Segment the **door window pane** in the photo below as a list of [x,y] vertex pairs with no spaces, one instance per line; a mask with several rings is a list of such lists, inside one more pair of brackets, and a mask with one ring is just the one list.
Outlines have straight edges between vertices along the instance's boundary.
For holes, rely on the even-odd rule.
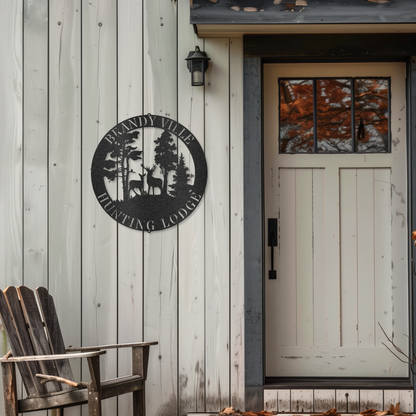
[[279,109],[279,148],[281,153],[384,153],[390,151],[389,102],[390,92],[390,80],[386,78],[327,78],[323,79],[279,79],[280,94]]
[[388,138],[389,136],[389,124],[388,120],[389,112],[389,79],[375,79],[361,78],[354,80],[355,98],[355,122],[356,144],[357,152],[362,153],[388,152],[389,148]]
[[339,153],[352,152],[352,146],[351,103],[351,79],[317,79],[317,149],[319,153]]
[[299,80],[280,80],[280,153],[312,153],[314,148],[313,117],[313,80],[297,79]]

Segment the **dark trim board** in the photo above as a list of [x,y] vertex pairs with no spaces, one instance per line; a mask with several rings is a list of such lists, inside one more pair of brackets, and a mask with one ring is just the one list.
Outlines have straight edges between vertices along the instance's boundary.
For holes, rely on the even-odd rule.
[[264,323],[263,314],[263,234],[262,229],[263,225],[262,182],[262,138],[261,134],[262,128],[262,86],[261,82],[262,72],[261,58],[244,58],[244,199],[244,251],[250,255],[244,257],[245,281],[244,285],[245,323],[245,376],[246,398],[246,409],[263,409],[263,402],[258,403],[259,393],[261,394],[264,381],[263,370],[263,327]]
[[372,59],[405,59],[410,56],[416,55],[416,33],[403,34],[399,33],[353,34],[294,34],[272,35],[244,35],[244,47],[243,51],[245,57],[254,57],[271,58],[275,60],[295,61],[309,59],[340,59],[344,60],[360,58],[367,60]]
[[[274,388],[286,386],[301,388],[324,388],[326,383],[332,380],[285,380],[269,379],[270,384],[266,384],[264,368],[265,361],[264,348],[263,238],[263,205],[262,122],[262,75],[264,62],[302,62],[299,58],[276,48],[276,56],[269,52],[266,57],[260,54],[265,52],[261,45],[260,37],[247,35],[244,39],[244,52],[251,51],[244,59],[244,179],[245,187],[244,204],[245,220],[244,224],[245,242],[245,319],[246,405],[252,409],[263,407],[263,388]],[[409,199],[409,225],[413,231],[416,228],[416,169],[411,168],[416,165],[416,146],[411,146],[416,139],[416,53],[414,35],[403,35],[401,42],[406,40],[414,45],[408,48],[406,54],[400,49],[394,54],[394,36],[390,42],[385,38],[386,43],[377,43],[375,39],[371,41],[374,48],[369,60],[368,55],[359,52],[342,55],[341,50],[350,51],[348,37],[344,38],[345,47],[339,49],[336,58],[357,61],[376,60],[381,61],[385,60],[407,61],[408,96],[408,129],[409,183],[408,187]],[[331,43],[331,39],[321,44],[322,35],[308,35],[309,44],[316,46],[306,52],[302,61],[311,61],[310,53],[314,53],[313,62],[333,61],[332,51],[320,48]],[[392,388],[392,381],[383,381],[351,379],[345,381],[348,387],[361,388]],[[416,334],[415,306],[416,302],[416,287],[410,277],[410,323],[413,334]],[[413,376],[406,379],[401,379],[394,383],[395,388],[414,388],[416,382]],[[409,260],[414,257],[416,248],[410,244]],[[282,36],[270,37],[268,42],[273,43],[273,37],[277,44],[281,42]],[[409,276],[416,277],[410,260],[409,262]],[[362,42],[368,41],[370,36],[376,37],[379,35],[361,35]],[[256,44],[253,39],[257,38],[258,56],[254,56]],[[330,38],[335,38],[339,35],[325,35]],[[355,40],[360,39],[360,35],[354,35]],[[386,49],[390,51],[386,60]]]
[[274,2],[270,0],[220,0],[216,1],[208,0],[194,0],[191,9],[190,20],[192,24],[318,24],[361,24],[394,23],[398,24],[409,23],[416,23],[416,13],[413,0],[397,0],[381,3],[359,0],[310,0],[298,5],[292,0],[283,0],[279,2]]

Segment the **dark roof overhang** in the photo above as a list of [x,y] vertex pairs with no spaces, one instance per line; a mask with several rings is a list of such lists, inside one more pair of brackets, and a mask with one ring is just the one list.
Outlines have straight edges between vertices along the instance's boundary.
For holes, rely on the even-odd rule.
[[361,25],[370,26],[389,25],[402,27],[404,31],[413,31],[412,27],[416,24],[416,2],[412,0],[262,0],[191,0],[191,8],[190,23],[196,26],[199,35],[212,33],[215,37],[215,30],[225,34],[229,32],[230,34],[241,31],[245,33],[277,33],[283,30],[282,26],[290,26]]

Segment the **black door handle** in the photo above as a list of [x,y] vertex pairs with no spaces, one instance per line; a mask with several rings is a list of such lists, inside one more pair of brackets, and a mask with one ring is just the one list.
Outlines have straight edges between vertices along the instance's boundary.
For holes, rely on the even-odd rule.
[[268,246],[271,247],[271,270],[269,270],[269,279],[276,279],[276,270],[274,270],[274,247],[277,247],[277,241],[278,243],[277,234],[277,219],[275,218],[269,218],[268,221]]

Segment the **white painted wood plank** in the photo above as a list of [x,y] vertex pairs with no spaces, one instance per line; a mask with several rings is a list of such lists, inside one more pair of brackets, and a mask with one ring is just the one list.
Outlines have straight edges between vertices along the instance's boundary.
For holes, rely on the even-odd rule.
[[326,230],[325,191],[325,169],[313,169],[312,195],[313,199],[313,241],[312,245],[313,249],[313,345],[327,345],[327,297],[332,295],[327,290],[326,257],[326,238],[325,234]]
[[336,408],[339,413],[359,413],[360,409],[359,408],[360,399],[359,394],[359,390],[344,390],[336,390]]
[[325,390],[314,390],[314,412],[326,412],[334,408],[335,406],[335,390],[327,389]]
[[384,390],[384,406],[382,410],[389,410],[389,409],[391,405],[396,406],[397,403],[400,403],[400,411],[403,412],[401,408],[400,397],[400,390]]
[[[23,12],[23,2],[0,2],[0,52],[3,59],[0,81],[0,120],[3,130],[2,151],[0,155],[0,174],[3,180],[0,190],[1,211],[0,220],[0,232],[2,236],[0,247],[0,287],[4,289],[11,284],[17,286],[22,283],[23,268],[22,249],[23,207],[22,203],[23,143],[23,118],[22,87],[23,75],[22,71],[23,57],[23,40],[22,36]],[[0,355],[6,354],[10,349],[4,329],[0,324]],[[4,399],[2,394],[0,400],[0,408],[4,410]],[[20,393],[23,388],[20,382],[17,389]]]
[[[144,234],[144,340],[158,340],[158,346],[154,348],[149,360],[148,385],[146,392],[146,407],[150,415],[176,415],[178,411],[178,336],[177,332],[178,320],[178,271],[177,267],[178,249],[177,240],[178,236],[177,227],[173,226],[167,230]],[[144,20],[143,35],[143,69],[144,87],[143,91],[144,103],[143,112],[158,115],[164,115],[172,119],[177,120],[177,68],[175,64],[177,57],[176,37],[177,33],[177,3],[166,0],[155,2],[151,0],[144,0],[143,5]],[[161,131],[154,129],[144,129],[144,165],[149,166],[154,160],[154,155],[151,150],[154,146],[153,140],[160,136]]]
[[[297,306],[296,301],[296,243],[293,231],[295,224],[295,194],[293,191],[296,187],[296,170],[292,169],[280,169],[279,200],[279,205],[280,209],[279,216],[279,259],[285,259],[285,261],[279,261],[278,266],[279,301],[278,302],[278,333],[285,334],[284,339],[278,336],[276,330],[277,343],[285,345],[296,345],[296,310]],[[273,330],[268,327],[267,331]],[[269,357],[273,352],[269,352]]]
[[279,356],[275,358],[277,368],[291,365],[291,376],[301,376],[307,366],[310,376],[322,377],[323,374],[333,377],[376,377],[380,374],[393,377],[400,375],[402,370],[397,358],[392,355],[384,346],[380,347],[360,347],[360,354],[357,354],[357,347],[355,346],[341,348],[329,346],[279,346]]
[[291,390],[291,412],[299,412],[306,413],[313,412],[313,390]]
[[[274,360],[276,356],[276,351],[275,349],[279,342],[280,323],[279,318],[281,311],[279,293],[282,293],[282,270],[279,268],[280,260],[282,258],[281,249],[286,246],[280,243],[284,238],[282,234],[282,225],[286,222],[281,223],[281,210],[279,207],[279,202],[282,192],[281,186],[282,182],[281,175],[282,173],[277,166],[274,166],[274,159],[265,157],[264,160],[264,189],[277,189],[277,192],[264,192],[265,219],[272,218],[278,219],[278,231],[279,247],[274,247],[274,258],[275,262],[274,267],[276,271],[277,279],[271,280],[267,277],[271,266],[271,248],[268,246],[267,237],[265,241],[264,257],[265,267],[264,265],[265,302],[265,346],[266,350],[265,357],[266,364],[265,366],[266,376],[273,376],[278,369],[274,365]],[[276,132],[278,131],[273,123],[278,118],[271,116],[277,104],[277,99],[279,95],[277,92],[277,83],[267,70],[267,65],[264,68],[265,85],[269,85],[274,94],[265,95],[264,110],[266,119],[270,121],[265,127],[265,135],[268,139],[264,141],[264,155],[278,154],[278,143]],[[265,225],[267,228],[267,221]]]
[[22,77],[23,43],[22,34],[23,10],[21,2],[0,2],[0,32],[2,41],[0,43],[0,53],[4,60],[2,64],[2,75],[0,79],[0,122],[3,127],[3,133],[6,140],[2,140],[2,151],[0,155],[0,173],[2,178],[7,178],[0,188],[0,197],[2,213],[0,217],[0,232],[3,237],[0,246],[0,283],[2,288],[12,285],[17,285],[21,284],[23,266],[22,253],[22,228],[23,224],[22,187],[23,158],[22,153],[22,139],[23,135],[22,128],[23,111],[22,96]]
[[[118,31],[117,36],[118,50],[118,122],[134,116],[143,114],[143,65],[142,60],[143,42],[142,31],[143,25],[142,2],[128,2],[117,2]],[[119,275],[118,286],[118,343],[144,340],[143,339],[143,233],[123,226],[118,225],[118,271]],[[118,351],[118,376],[131,374],[131,351],[127,349]],[[132,394],[118,397],[118,415],[132,415]],[[155,354],[154,348],[151,348],[150,354]]]
[[[27,1],[23,6],[24,23],[23,28],[24,55],[23,78],[23,144],[24,148],[23,187],[23,279],[23,283],[30,287],[47,286],[48,254],[48,114],[48,0],[40,0],[35,7],[31,7]],[[35,416],[47,416],[47,411],[35,412]]]
[[[97,146],[107,131],[117,124],[116,58],[116,1],[94,1],[82,2],[82,135],[83,139],[82,160],[82,214],[82,230],[83,234],[82,247],[82,304],[83,316],[88,317],[82,321],[82,345],[97,345],[117,342],[117,223],[100,206],[91,188],[90,169],[93,156]],[[101,374],[104,379],[116,377],[117,373],[116,351],[110,351],[102,361]],[[103,402],[103,413],[109,415],[117,414],[117,399],[111,399]],[[86,366],[82,368],[85,375]]]
[[414,413],[414,391],[412,390],[400,390],[399,398],[400,406],[400,410],[401,412],[410,413]]
[[277,390],[265,389],[264,392],[264,410],[273,412],[277,412]]
[[205,101],[205,124],[206,128],[205,143],[205,152],[208,165],[214,168],[210,170],[205,197],[206,257],[206,368],[206,411],[217,411],[229,405],[230,397],[230,374],[229,370],[230,362],[230,320],[229,316],[230,306],[230,238],[229,232],[230,222],[229,216],[230,210],[229,200],[230,184],[229,162],[230,152],[229,123],[229,78],[223,74],[229,74],[229,39],[206,39],[205,44],[206,52],[215,63],[206,74]]
[[230,147],[231,151],[230,158],[230,181],[232,185],[230,189],[231,195],[230,218],[230,240],[231,300],[230,310],[231,318],[231,331],[230,335],[231,357],[230,366],[231,388],[231,405],[238,409],[243,409],[245,405],[244,342],[244,232],[243,226],[244,218],[244,188],[243,127],[243,39],[230,39]]
[[360,411],[364,411],[368,409],[374,409],[381,410],[383,407],[383,390],[360,390]]
[[177,229],[174,227],[164,231],[145,236],[144,268],[145,272],[144,293],[144,340],[155,340],[160,343],[153,349],[149,358],[148,387],[146,391],[146,406],[152,414],[176,414],[177,410],[177,247],[174,241],[177,237]]
[[402,413],[414,413],[413,393],[414,395],[413,390],[384,390],[384,410],[389,410],[391,405],[395,406],[399,403],[400,407],[399,411]]
[[[80,1],[68,2],[57,0],[49,5],[49,149],[49,292],[53,295],[66,345],[81,346],[81,310],[79,306],[81,297],[81,175],[81,63],[80,34],[81,24]],[[75,380],[81,380],[81,359],[71,364]],[[80,406],[66,410],[69,415],[79,415],[81,411]]]
[[208,412],[204,413],[198,412],[200,413],[194,413],[190,412],[189,414],[188,412],[188,416],[217,416],[218,414],[218,412]]
[[[284,363],[281,368],[276,361],[280,355],[279,349],[281,345],[296,345],[297,341],[296,321],[297,317],[297,293],[296,270],[296,240],[294,231],[296,222],[296,200],[295,196],[296,182],[296,169],[279,169],[279,205],[280,209],[279,216],[279,244],[277,271],[277,281],[271,280],[267,282],[269,288],[278,285],[278,291],[266,290],[266,300],[268,307],[266,325],[266,333],[268,349],[266,356],[268,371],[275,375],[286,368]],[[266,248],[266,274],[270,267],[270,247]],[[284,337],[278,334],[285,334]]]
[[143,63],[142,59],[143,45],[143,35],[142,31],[143,23],[143,17],[142,2],[126,1],[128,2],[118,2],[118,30],[117,34],[118,56],[118,113],[119,122],[125,119],[135,116],[143,114]]
[[[392,262],[392,294],[393,298],[392,319],[392,333],[395,342],[406,354],[409,344],[406,335],[409,330],[408,279],[404,277],[408,275],[409,270],[408,253],[408,246],[410,242],[407,215],[408,211],[407,172],[407,155],[405,134],[407,128],[405,115],[407,110],[406,103],[406,70],[405,65],[395,65],[396,72],[392,74],[391,83],[391,128],[393,145],[391,150],[392,160],[391,180],[392,186],[391,190],[392,196],[392,227],[393,231],[392,238],[393,255]],[[407,364],[402,365],[403,377],[408,374]]]
[[297,345],[313,345],[313,254],[312,250],[313,244],[313,202],[312,187],[313,185],[311,169],[300,169],[296,171],[296,187],[295,191],[296,205],[295,211],[296,219],[295,231],[296,239],[296,271],[297,293],[297,314],[296,312]]
[[48,214],[48,174],[47,170],[48,162],[48,68],[48,0],[40,0],[35,7],[29,7],[29,3],[24,4],[24,77],[23,81],[24,89],[24,121],[24,173],[23,177],[24,185],[23,189],[24,207],[23,251],[24,255],[24,283],[31,287],[47,284],[48,240],[47,218]]
[[[178,297],[179,325],[178,342],[179,416],[192,411],[200,412],[205,410],[205,318],[204,291],[205,277],[204,254],[205,249],[204,226],[205,211],[203,199],[191,216],[179,224],[178,239],[178,254],[179,258],[178,271],[179,299]],[[196,43],[204,50],[202,39],[198,39],[190,29],[189,20],[190,9],[187,0],[178,0],[178,100],[181,104],[178,108],[178,121],[192,132],[200,144],[204,148],[204,89],[191,87],[190,74],[184,59],[190,51],[195,50]],[[186,162],[189,167],[193,162],[192,158],[188,155]],[[186,146],[180,144],[180,149]]]
[[289,390],[277,390],[277,394],[278,406],[277,411],[280,412],[290,412],[291,410],[291,391]]
[[374,176],[373,169],[357,169],[357,256],[358,288],[358,346],[368,346],[375,345],[375,309],[374,254],[374,247],[375,243],[374,238]]
[[341,255],[341,320],[342,346],[357,346],[358,307],[357,290],[357,227],[356,176],[356,169],[342,169],[340,172],[340,193],[341,239],[340,243]]
[[376,315],[376,345],[381,346],[383,342],[386,342],[386,338],[378,324],[380,324],[387,334],[392,334],[392,311],[393,307],[392,300],[392,286],[391,282],[392,276],[391,264],[392,260],[392,233],[391,226],[385,226],[391,223],[392,214],[391,207],[391,170],[387,168],[385,169],[375,169],[374,174],[374,204],[375,210],[374,214],[375,228],[375,293]]
[[341,193],[340,188],[340,173],[338,165],[325,166],[325,219],[326,223],[325,232],[326,237],[325,246],[326,251],[327,301],[327,346],[341,346],[341,308],[342,296],[338,296],[341,292],[341,272],[340,268],[341,260],[341,226],[340,228],[341,220],[340,197]]

